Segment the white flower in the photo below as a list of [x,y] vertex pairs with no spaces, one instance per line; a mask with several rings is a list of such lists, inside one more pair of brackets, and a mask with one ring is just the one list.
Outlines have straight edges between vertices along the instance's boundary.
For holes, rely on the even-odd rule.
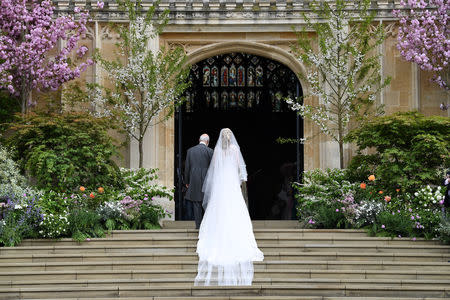
[[413,194],[417,197],[418,196],[418,192],[416,192]]

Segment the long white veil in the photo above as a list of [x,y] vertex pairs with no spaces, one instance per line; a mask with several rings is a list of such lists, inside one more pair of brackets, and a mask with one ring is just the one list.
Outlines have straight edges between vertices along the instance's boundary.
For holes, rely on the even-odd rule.
[[246,167],[238,144],[231,130],[226,128],[221,130],[203,187],[204,197],[203,205],[206,209],[199,231],[199,240],[197,244],[197,252],[199,256],[198,273],[193,284],[202,286],[217,285],[251,285],[254,273],[253,262],[263,260],[264,254],[258,249],[253,232],[251,220],[241,190],[240,184],[247,179]]
[[[203,186],[202,191],[204,192],[203,207],[206,208],[211,198],[214,184],[223,184],[224,176],[230,175],[229,173],[225,174],[225,172],[231,172],[231,177],[236,174],[236,179],[240,183],[247,180],[247,174],[246,167],[240,148],[232,131],[227,128],[225,128],[220,131],[219,138],[216,144],[211,162]],[[239,172],[235,172],[236,169]]]

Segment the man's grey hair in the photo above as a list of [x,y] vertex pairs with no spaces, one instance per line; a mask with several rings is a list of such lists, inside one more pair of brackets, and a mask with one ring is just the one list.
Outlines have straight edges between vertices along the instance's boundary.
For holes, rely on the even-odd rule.
[[199,139],[200,143],[201,142],[209,143],[210,138],[209,137],[207,134],[202,134]]

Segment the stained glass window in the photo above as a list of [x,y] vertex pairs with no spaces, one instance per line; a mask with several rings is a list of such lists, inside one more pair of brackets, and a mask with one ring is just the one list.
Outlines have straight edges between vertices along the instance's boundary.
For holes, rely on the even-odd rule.
[[285,97],[294,97],[297,77],[289,68],[278,62],[259,56],[242,53],[230,53],[228,54],[214,56],[192,65],[190,79],[192,84],[186,93],[187,103],[183,106],[184,112],[233,110],[240,111],[262,111],[283,112],[289,110],[284,100]]

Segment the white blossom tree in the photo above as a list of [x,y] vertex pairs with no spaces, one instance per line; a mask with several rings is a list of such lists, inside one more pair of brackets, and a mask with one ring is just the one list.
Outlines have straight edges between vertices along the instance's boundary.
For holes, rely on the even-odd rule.
[[[106,59],[97,51],[95,55],[95,59],[105,71],[107,78],[113,86],[112,90],[95,84],[89,86],[89,100],[93,107],[93,113],[99,116],[109,115],[116,119],[118,123],[128,134],[131,139],[135,139],[139,145],[139,167],[143,167],[143,140],[148,128],[157,123],[168,119],[173,113],[175,108],[182,103],[184,90],[189,86],[188,79],[189,69],[186,65],[186,56],[184,50],[179,47],[169,49],[162,46],[158,51],[152,51],[148,46],[150,39],[161,33],[163,28],[167,23],[167,12],[157,15],[155,4],[144,13],[141,1],[119,0],[119,7],[125,10],[129,17],[129,26],[118,26],[114,28],[121,38],[117,44],[116,60],[110,61]],[[126,59],[123,63],[121,59]]]
[[[375,100],[380,90],[390,83],[390,78],[383,78],[381,73],[380,54],[377,54],[377,47],[382,44],[385,37],[382,25],[373,26],[374,14],[369,12],[370,0],[362,0],[358,7],[349,7],[350,3],[344,0],[337,0],[329,4],[327,1],[314,2],[310,4],[312,17],[304,15],[306,25],[301,32],[297,32],[298,42],[292,47],[299,60],[306,66],[306,72],[298,75],[310,85],[309,93],[298,99],[286,99],[292,109],[296,111],[304,118],[308,118],[318,125],[321,131],[339,144],[340,167],[344,169],[344,139],[350,128],[350,125],[381,111],[375,107]],[[319,105],[310,105],[303,102],[309,97],[319,97]],[[317,38],[312,40],[308,32],[312,30],[317,34]]]

